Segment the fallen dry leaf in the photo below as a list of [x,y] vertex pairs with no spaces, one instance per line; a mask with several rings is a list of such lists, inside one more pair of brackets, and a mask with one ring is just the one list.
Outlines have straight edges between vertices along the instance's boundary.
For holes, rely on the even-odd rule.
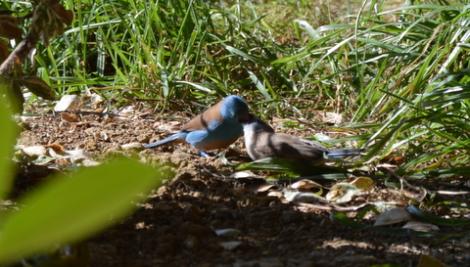
[[266,185],[262,185],[257,188],[256,192],[258,193],[262,193],[267,192],[274,188],[276,188],[276,186],[271,184],[264,184]]
[[104,100],[101,96],[95,93],[91,93],[90,98],[90,103],[92,108],[96,110],[97,109],[101,108],[102,103],[103,105]]
[[80,119],[78,115],[74,113],[67,112],[63,112],[59,115],[61,115],[61,119],[68,122],[78,122]]
[[283,193],[279,191],[271,191],[266,195],[269,197],[275,197],[281,199],[283,197]]
[[338,124],[342,123],[343,119],[342,114],[333,112],[325,112],[321,114],[321,118],[323,122],[331,124]]
[[362,176],[354,179],[354,180],[349,183],[352,185],[353,185],[360,190],[365,191],[371,190],[374,185],[374,181],[369,177]]
[[79,104],[79,99],[77,95],[64,95],[57,103],[54,108],[54,111],[57,112],[62,112],[67,111],[78,108]]
[[378,216],[375,221],[374,226],[381,226],[394,224],[404,222],[410,221],[411,220],[411,216],[407,211],[405,208],[401,207],[397,208],[394,208],[387,211],[386,211]]
[[60,144],[56,143],[51,143],[53,144],[49,144],[44,147],[49,148],[55,151],[56,153],[63,154],[65,153],[65,151],[64,147]]
[[120,109],[118,113],[120,117],[124,117],[124,118],[132,116],[135,112],[135,109],[133,105],[129,105],[129,106],[124,107]]
[[318,195],[311,192],[305,192],[293,191],[285,190],[283,193],[285,198],[287,202],[293,202],[300,203],[298,202],[309,203],[316,203],[321,202],[321,203],[325,202],[325,199]]
[[428,223],[416,221],[410,221],[408,222],[401,228],[408,229],[419,232],[424,232],[439,231],[439,227],[435,225]]
[[339,203],[346,203],[352,200],[355,195],[361,191],[355,187],[355,186],[348,183],[338,183],[332,186],[332,187],[325,197],[327,200],[332,202]]
[[312,189],[322,189],[322,186],[319,184],[311,180],[306,179],[302,179],[290,185],[290,188],[299,190],[300,191],[312,191]]
[[144,146],[140,143],[136,142],[131,142],[133,143],[129,143],[121,145],[121,149],[126,150],[136,150],[144,148],[142,147]]
[[259,176],[254,173],[250,171],[239,171],[230,175],[230,177],[237,179],[244,178],[253,178],[251,177],[259,178]]
[[38,157],[46,155],[47,151],[47,149],[43,146],[39,145],[36,145],[32,146],[28,146],[20,147],[21,151],[26,155],[30,157]]
[[215,230],[215,234],[220,237],[235,237],[240,235],[241,233],[241,231],[237,229],[233,228],[225,228],[223,229],[217,229]]
[[243,243],[239,241],[227,241],[225,242],[221,242],[220,244],[225,250],[229,250],[230,251],[235,249],[241,245]]

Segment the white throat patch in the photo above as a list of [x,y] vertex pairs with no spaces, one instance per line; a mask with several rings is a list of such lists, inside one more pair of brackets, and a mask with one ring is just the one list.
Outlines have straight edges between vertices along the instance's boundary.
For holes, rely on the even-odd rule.
[[251,122],[253,123],[245,124],[243,125],[244,137],[245,146],[248,154],[249,154],[250,158],[252,158],[253,160],[254,157],[252,149],[253,149],[252,145],[254,144],[254,140],[256,139],[256,132],[255,130],[256,126],[256,122]]

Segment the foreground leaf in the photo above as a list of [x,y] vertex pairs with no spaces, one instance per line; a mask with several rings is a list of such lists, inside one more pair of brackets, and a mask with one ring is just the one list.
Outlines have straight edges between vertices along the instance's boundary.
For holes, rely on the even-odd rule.
[[161,183],[162,179],[167,178],[171,173],[161,167],[159,172],[152,168],[130,160],[120,159],[99,167],[84,169],[69,177],[56,177],[53,182],[40,188],[27,196],[20,202],[23,207],[20,211],[8,215],[2,219],[0,231],[0,262],[9,262],[36,253],[50,250],[58,245],[83,239],[111,224],[117,219],[129,213],[134,206],[133,201],[141,200],[144,195],[138,195]]
[[11,183],[12,178],[11,171],[11,157],[13,150],[13,146],[15,141],[16,131],[16,126],[13,121],[11,115],[11,111],[5,100],[5,97],[1,93],[6,92],[10,89],[0,79],[0,124],[1,128],[0,149],[0,200],[4,197],[9,190]]
[[448,266],[441,262],[437,259],[431,256],[423,254],[423,255],[420,256],[419,262],[417,266],[420,267],[444,267]]

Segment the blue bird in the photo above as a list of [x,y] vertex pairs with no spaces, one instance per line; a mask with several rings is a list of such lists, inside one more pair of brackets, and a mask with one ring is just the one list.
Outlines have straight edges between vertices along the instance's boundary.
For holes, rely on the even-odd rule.
[[240,122],[247,119],[250,116],[248,106],[244,100],[238,96],[231,95],[226,97],[216,104],[186,123],[181,130],[159,141],[144,145],[145,148],[152,148],[172,142],[179,141],[183,141],[191,145],[198,150],[202,156],[207,156],[205,151],[217,149],[222,149],[227,147],[238,139],[243,133],[243,128]]

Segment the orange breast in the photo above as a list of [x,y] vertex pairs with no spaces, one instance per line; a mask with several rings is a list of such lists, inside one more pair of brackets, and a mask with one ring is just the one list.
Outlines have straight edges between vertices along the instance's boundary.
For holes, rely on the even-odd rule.
[[213,141],[206,143],[203,144],[197,147],[198,149],[207,150],[223,149],[226,148],[233,143],[239,138],[237,137],[232,139],[226,140],[221,140]]

